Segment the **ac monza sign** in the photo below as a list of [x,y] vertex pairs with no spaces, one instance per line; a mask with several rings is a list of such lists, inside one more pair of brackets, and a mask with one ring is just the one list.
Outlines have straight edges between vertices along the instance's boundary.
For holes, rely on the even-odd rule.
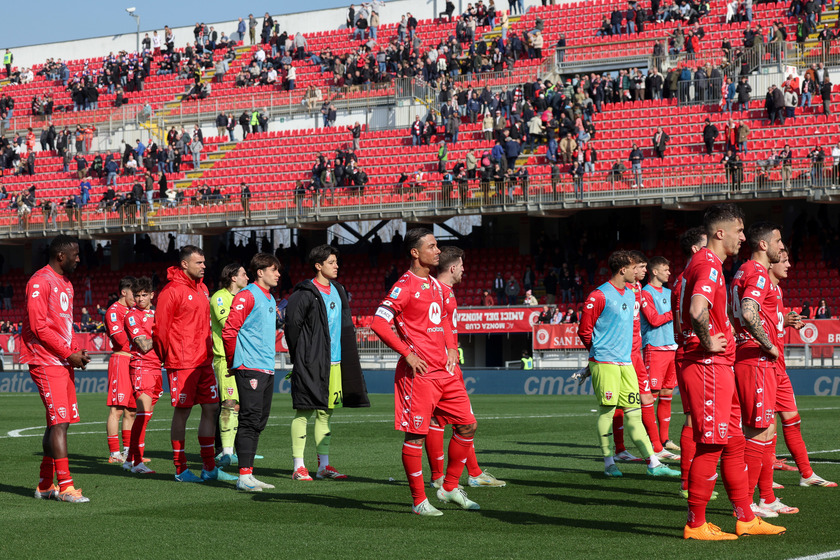
[[471,308],[462,308],[455,311],[455,319],[460,333],[490,334],[497,333],[526,333],[531,332],[538,319],[541,308],[527,307],[476,307]]
[[817,325],[812,323],[808,323],[799,331],[799,335],[803,342],[810,344],[815,342],[818,338],[820,334]]
[[534,327],[534,335],[533,342],[534,350],[551,350],[574,349],[580,349],[584,348],[583,344],[578,336],[578,325],[570,323],[568,324],[562,323],[554,325],[539,325]]

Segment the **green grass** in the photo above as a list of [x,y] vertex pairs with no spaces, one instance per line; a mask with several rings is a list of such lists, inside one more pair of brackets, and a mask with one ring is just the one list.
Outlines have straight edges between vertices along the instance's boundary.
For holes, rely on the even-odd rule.
[[[104,395],[80,395],[81,424],[71,427],[69,441],[71,472],[92,503],[79,505],[34,500],[32,494],[37,479],[42,429],[24,430],[21,437],[8,437],[9,431],[44,425],[43,409],[37,395],[0,394],[0,558],[41,558],[51,549],[64,558],[190,558],[230,558],[242,554],[258,558],[622,558],[787,558],[840,549],[839,489],[799,488],[797,472],[777,472],[776,479],[787,487],[777,493],[785,502],[800,507],[801,513],[783,517],[789,533],[781,537],[747,538],[728,543],[685,542],[681,538],[686,502],[677,495],[678,481],[646,478],[641,465],[626,465],[623,479],[604,479],[595,443],[592,397],[473,396],[479,422],[476,444],[481,466],[509,483],[505,489],[469,489],[469,496],[481,504],[481,512],[468,512],[443,504],[444,516],[432,520],[410,514],[410,497],[399,457],[401,436],[393,431],[392,396],[374,395],[371,409],[337,411],[333,425],[332,463],[351,477],[348,481],[291,482],[289,427],[292,415],[289,395],[276,395],[272,415],[259,447],[266,458],[257,462],[255,475],[278,486],[260,494],[237,493],[229,483],[182,484],[174,481],[168,430],[172,407],[162,398],[147,437],[147,454],[158,474],[140,478],[106,462]],[[815,470],[827,479],[840,480],[840,454],[836,428],[840,399],[831,397],[799,398],[806,442],[813,454]],[[721,498],[711,504],[708,518],[725,529],[735,529],[731,511],[720,484]],[[191,468],[198,466],[195,418],[191,418],[187,446]],[[306,460],[311,470],[316,466],[311,438]],[[672,432],[676,437],[682,417],[675,411]],[[779,454],[787,452],[780,441]]]

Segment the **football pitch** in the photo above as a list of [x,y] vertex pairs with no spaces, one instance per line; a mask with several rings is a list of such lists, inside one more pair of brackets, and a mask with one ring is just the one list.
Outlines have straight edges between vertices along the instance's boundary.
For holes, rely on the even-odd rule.
[[[431,488],[426,493],[445,514],[440,518],[421,518],[411,513],[409,492],[400,458],[401,436],[393,430],[392,396],[372,395],[372,408],[338,410],[334,416],[331,463],[351,478],[345,481],[292,482],[289,424],[293,415],[289,395],[275,394],[272,416],[259,445],[265,458],[256,462],[254,475],[277,488],[254,494],[238,493],[231,483],[186,484],[174,481],[168,429],[172,410],[165,397],[160,401],[146,437],[146,454],[157,474],[142,476],[125,473],[118,464],[107,464],[104,395],[80,394],[79,407],[83,422],[69,428],[70,467],[76,483],[92,501],[84,505],[34,500],[45,414],[37,394],[0,394],[0,558],[43,558],[47,553],[65,558],[235,558],[386,558],[390,559],[511,558],[551,558],[786,559],[840,550],[840,489],[800,488],[798,472],[776,472],[775,480],[787,488],[776,493],[786,504],[800,507],[800,513],[775,519],[789,529],[784,536],[743,538],[733,542],[686,542],[681,539],[687,503],[678,495],[679,479],[647,478],[642,464],[623,464],[624,478],[605,479],[596,443],[592,397],[474,395],[472,399],[479,425],[476,441],[478,459],[483,468],[509,483],[505,488],[467,488],[469,496],[481,505],[481,511],[463,511],[451,504],[438,504]],[[799,398],[804,437],[817,473],[830,480],[840,480],[840,439],[837,428],[840,399],[833,397]],[[733,532],[735,521],[721,484],[717,484],[721,497],[710,504],[708,520]],[[200,469],[196,436],[197,410],[189,422],[187,449],[191,469]],[[311,424],[306,461],[313,476],[316,464]],[[683,419],[676,399],[671,432],[676,441]],[[779,456],[788,456],[780,435]]]

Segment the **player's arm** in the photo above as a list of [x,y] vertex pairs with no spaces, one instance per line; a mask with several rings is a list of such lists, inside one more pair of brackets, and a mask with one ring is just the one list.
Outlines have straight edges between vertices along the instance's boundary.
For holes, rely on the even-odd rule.
[[717,353],[723,352],[727,345],[724,333],[719,333],[713,336],[710,333],[710,311],[711,305],[709,301],[705,296],[699,294],[695,294],[691,296],[689,312],[692,328],[694,332],[697,336],[701,344],[707,351]]
[[[774,358],[778,358],[778,350],[770,339],[761,323],[761,317],[760,313],[761,305],[764,299],[764,293],[755,286],[748,284],[745,288],[745,292],[747,296],[742,298],[740,304],[741,323],[744,328],[756,341],[763,350]],[[761,302],[753,298],[761,298]]]
[[642,301],[641,310],[644,317],[651,327],[659,327],[673,321],[673,314],[671,310],[663,314],[658,313],[651,293],[645,290],[642,290]]
[[155,310],[155,322],[152,331],[152,337],[153,347],[161,362],[166,363],[166,357],[168,353],[171,322],[172,322],[176,310],[176,306],[172,294],[173,290],[169,289],[164,289],[158,297],[158,301]]
[[427,370],[427,363],[413,352],[406,342],[401,339],[393,330],[392,326],[395,316],[402,310],[403,302],[409,296],[401,292],[395,293],[393,289],[387,298],[381,303],[374,317],[371,328],[378,337],[390,348],[402,356],[415,374],[424,375]]
[[459,361],[457,335],[454,334],[453,330],[452,323],[445,311],[442,319],[443,327],[447,350],[447,360],[446,369],[451,372],[458,363]]
[[129,342],[129,339],[122,321],[116,320],[112,321],[111,318],[112,313],[106,314],[106,326],[108,330],[108,333],[115,343],[124,348],[128,346]]
[[48,298],[52,285],[44,284],[35,289],[30,282],[27,286],[27,310],[30,327],[40,343],[53,355],[63,360],[67,360],[74,353],[73,348],[54,331],[48,326],[54,323],[49,309]]
[[[141,331],[140,324],[138,321],[138,316],[133,312],[129,312],[125,317],[125,330],[131,335],[131,341],[138,350],[143,354],[148,353],[153,347],[153,341]],[[128,335],[124,331],[123,335],[128,341]]]
[[211,320],[222,327],[224,327],[226,321],[228,316],[229,316],[230,310],[227,306],[223,305],[213,304],[211,301]]
[[230,311],[222,331],[222,338],[228,369],[232,368],[236,348],[236,344],[239,332],[245,320],[252,310],[255,304],[253,294],[249,291],[243,290],[236,295],[232,304]]
[[588,296],[582,312],[578,329],[578,335],[587,350],[591,350],[592,342],[592,337],[595,325],[599,317],[605,306],[605,297],[600,290],[595,290]]

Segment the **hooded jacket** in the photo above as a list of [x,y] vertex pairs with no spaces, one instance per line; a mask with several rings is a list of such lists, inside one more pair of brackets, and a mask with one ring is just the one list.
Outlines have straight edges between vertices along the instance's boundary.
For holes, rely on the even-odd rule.
[[[290,381],[293,408],[297,410],[327,409],[329,402],[330,348],[330,336],[325,304],[316,287],[310,279],[297,284],[289,298],[286,313],[285,336],[293,368]],[[337,282],[331,282],[332,288],[337,290],[342,304],[341,321],[341,367],[343,407],[356,408],[370,406],[364,377],[361,370],[354,327],[345,288]]]
[[209,292],[203,280],[193,281],[180,267],[172,266],[167,269],[168,282],[158,296],[152,337],[154,348],[167,370],[187,369],[210,365],[213,359],[209,298]]

